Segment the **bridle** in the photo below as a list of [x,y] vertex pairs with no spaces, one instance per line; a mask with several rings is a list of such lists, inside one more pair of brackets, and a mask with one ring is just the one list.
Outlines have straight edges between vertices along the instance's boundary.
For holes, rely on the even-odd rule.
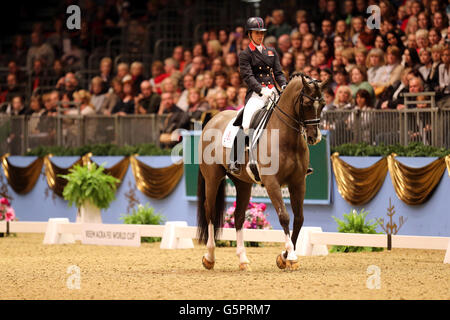
[[[318,115],[318,110],[321,102],[323,102],[323,97],[312,97],[304,92],[305,86],[303,86],[299,94],[295,100],[294,105],[294,113],[299,115],[299,120],[293,117],[287,113],[276,103],[275,109],[277,109],[291,120],[295,122],[297,126],[295,127],[286,122],[277,114],[278,117],[288,126],[299,133],[304,133],[307,126],[318,126],[320,123],[320,115]],[[308,98],[313,101],[313,105],[315,110],[315,118],[306,120],[305,118],[303,104],[304,106],[304,97]],[[319,91],[318,85],[318,81],[309,77],[305,75],[301,76],[311,80],[308,84],[312,83],[317,91]],[[299,112],[295,112],[298,104]]]

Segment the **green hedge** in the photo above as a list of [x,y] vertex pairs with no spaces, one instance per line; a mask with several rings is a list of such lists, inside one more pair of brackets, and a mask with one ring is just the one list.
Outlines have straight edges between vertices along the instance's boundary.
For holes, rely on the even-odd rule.
[[70,147],[48,146],[41,146],[31,150],[25,155],[30,156],[37,156],[42,157],[50,153],[56,156],[82,156],[90,152],[96,156],[129,156],[137,153],[142,156],[169,155],[171,154],[171,149],[162,149],[153,144],[142,144],[134,146],[126,145],[122,147],[112,144],[97,144],[95,145],[87,145],[79,147]]
[[[171,155],[171,149],[162,149],[153,144],[142,144],[134,146],[127,145],[122,147],[112,144],[97,144],[73,148],[53,146],[41,146],[30,151],[25,155],[30,156],[44,156],[50,153],[56,156],[81,156],[89,152],[97,156],[128,156],[136,153],[143,156],[167,155]],[[345,144],[331,148],[331,153],[337,152],[342,156],[387,156],[395,152],[398,156],[415,157],[442,157],[450,154],[450,149],[427,146],[420,142],[412,142],[408,146],[396,145],[387,145],[381,144],[377,146],[370,145],[366,143],[352,144]]]
[[331,148],[331,153],[338,152],[340,156],[387,156],[395,152],[398,156],[411,157],[442,157],[450,154],[450,149],[427,146],[420,142],[412,142],[408,146],[398,145],[387,145],[381,144],[377,146],[370,145],[366,143],[352,144],[345,144]]

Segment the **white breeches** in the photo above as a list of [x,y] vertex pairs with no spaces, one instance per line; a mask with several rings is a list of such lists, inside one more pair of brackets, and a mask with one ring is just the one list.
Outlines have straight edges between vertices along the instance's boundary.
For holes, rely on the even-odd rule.
[[[255,92],[253,92],[250,98],[245,106],[243,117],[242,125],[245,132],[249,132],[248,131],[253,114],[258,110],[264,107],[266,102],[269,98],[268,97],[260,96]],[[270,89],[274,92],[276,92],[275,88]]]

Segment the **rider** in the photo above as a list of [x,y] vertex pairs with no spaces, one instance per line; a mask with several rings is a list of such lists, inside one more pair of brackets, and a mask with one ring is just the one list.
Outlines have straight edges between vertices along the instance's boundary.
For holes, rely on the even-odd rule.
[[[247,20],[246,27],[246,31],[251,41],[248,47],[239,54],[239,60],[240,74],[248,87],[247,93],[245,99],[245,104],[242,125],[245,132],[248,132],[252,115],[259,109],[264,107],[268,99],[276,90],[275,85],[275,81],[283,91],[287,82],[282,70],[279,57],[275,49],[270,47],[266,48],[263,43],[264,37],[266,30],[263,19],[259,17],[252,17]],[[238,157],[234,156],[235,152],[232,151],[232,157],[229,169],[234,173],[239,173]]]

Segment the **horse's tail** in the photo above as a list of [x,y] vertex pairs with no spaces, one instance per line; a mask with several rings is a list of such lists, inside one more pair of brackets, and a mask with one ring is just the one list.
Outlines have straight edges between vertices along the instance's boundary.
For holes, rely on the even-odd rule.
[[[206,198],[205,189],[205,179],[199,169],[198,179],[197,202],[198,200],[197,217],[198,239],[199,243],[206,244],[208,239],[208,228],[209,222],[206,216],[205,203]],[[218,236],[218,229],[223,226],[223,220],[225,205],[225,178],[220,183],[217,194],[215,198],[215,204],[213,222],[214,226],[214,230],[215,240]]]

